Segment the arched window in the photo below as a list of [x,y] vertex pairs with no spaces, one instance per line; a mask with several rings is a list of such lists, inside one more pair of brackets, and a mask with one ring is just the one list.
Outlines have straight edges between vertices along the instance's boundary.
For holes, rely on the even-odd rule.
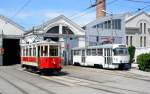
[[67,26],[63,26],[63,34],[73,34],[72,30],[68,27]]
[[[53,27],[46,32],[46,33],[59,34],[59,26],[54,26],[56,27]],[[59,42],[57,41],[59,41],[59,37],[44,37],[44,40],[49,39],[53,41]]]

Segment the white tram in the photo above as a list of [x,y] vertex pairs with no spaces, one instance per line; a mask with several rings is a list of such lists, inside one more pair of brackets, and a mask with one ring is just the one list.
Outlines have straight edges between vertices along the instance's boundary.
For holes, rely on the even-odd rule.
[[104,68],[113,69],[117,69],[121,67],[126,67],[126,69],[129,69],[130,68],[129,59],[130,57],[128,53],[128,49],[126,45],[122,44],[106,44],[104,45],[95,46],[91,46],[84,48],[73,48],[72,51],[73,64],[75,65],[77,64],[83,66],[98,66]]

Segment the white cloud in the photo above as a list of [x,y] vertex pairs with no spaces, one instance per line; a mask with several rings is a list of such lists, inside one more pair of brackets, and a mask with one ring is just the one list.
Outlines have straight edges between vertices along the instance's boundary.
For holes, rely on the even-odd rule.
[[28,12],[29,13],[25,12],[23,12],[19,14],[15,17],[19,19],[25,20],[31,17],[31,16],[35,16],[33,14]]

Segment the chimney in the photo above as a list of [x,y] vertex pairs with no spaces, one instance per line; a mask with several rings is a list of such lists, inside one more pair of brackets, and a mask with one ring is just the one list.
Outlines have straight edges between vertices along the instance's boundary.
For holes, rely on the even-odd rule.
[[96,8],[96,18],[103,17],[107,14],[102,10],[106,10],[106,0],[96,0],[97,5]]

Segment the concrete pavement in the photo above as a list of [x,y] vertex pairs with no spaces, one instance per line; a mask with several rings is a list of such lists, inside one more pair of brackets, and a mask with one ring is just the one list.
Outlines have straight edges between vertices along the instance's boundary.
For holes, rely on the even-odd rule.
[[109,70],[92,68],[88,67],[68,66],[64,66],[64,67],[61,73],[57,74],[53,74],[48,76],[41,76],[37,74],[28,72],[23,70],[20,66],[16,65],[18,66],[6,66],[0,67],[0,92],[3,94],[150,94],[149,86],[150,82],[150,78],[148,76],[144,76],[134,73],[130,72],[133,70],[127,71]]

